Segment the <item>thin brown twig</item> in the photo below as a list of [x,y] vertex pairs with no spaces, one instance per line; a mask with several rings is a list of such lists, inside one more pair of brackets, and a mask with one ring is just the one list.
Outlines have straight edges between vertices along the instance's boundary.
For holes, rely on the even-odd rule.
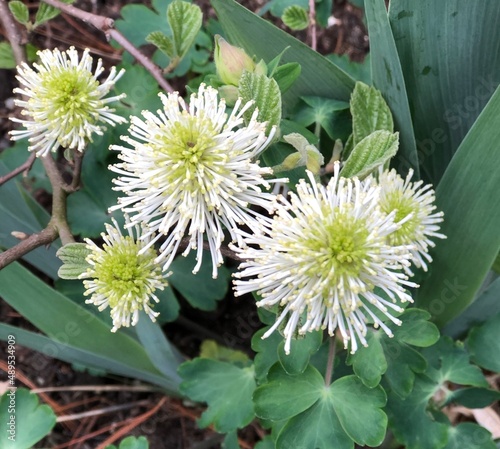
[[94,393],[107,392],[123,391],[146,392],[151,392],[158,391],[158,388],[154,387],[147,386],[129,385],[75,385],[71,386],[53,387],[38,388],[33,390],[32,393],[51,392],[74,391],[80,392],[85,391],[90,391]]
[[19,174],[23,172],[27,173],[30,170],[36,159],[36,154],[32,153],[26,161],[21,165],[7,174],[1,177],[0,178],[0,186],[2,185]]
[[90,24],[105,34],[108,39],[112,38],[118,43],[127,51],[142,65],[148,70],[158,83],[161,88],[168,92],[173,92],[174,90],[167,80],[163,77],[161,68],[156,65],[153,61],[141,52],[122,34],[114,28],[114,21],[110,18],[94,14],[81,10],[71,5],[63,3],[58,0],[44,0],[44,2],[59,9],[68,14]]
[[147,412],[137,417],[129,424],[123,427],[105,440],[105,441],[98,445],[96,449],[103,449],[112,444],[119,439],[128,433],[133,429],[141,424],[149,418],[158,412],[168,398],[164,397],[158,402],[158,404]]
[[18,65],[19,65],[26,60],[26,55],[25,50],[22,44],[22,36],[19,28],[16,24],[12,17],[9,9],[6,0],[0,0],[0,21],[2,24],[6,34],[6,36],[11,45],[16,63]]
[[309,0],[309,21],[308,32],[310,39],[311,44],[311,48],[316,51],[317,49],[317,36],[316,21],[316,17],[315,0]]
[[58,416],[56,422],[60,423],[62,422],[79,420],[83,418],[86,418],[110,413],[135,407],[136,406],[142,406],[150,404],[150,400],[139,400],[141,401],[129,402],[124,404],[120,404],[106,407],[100,409],[96,409],[84,412],[67,415]]

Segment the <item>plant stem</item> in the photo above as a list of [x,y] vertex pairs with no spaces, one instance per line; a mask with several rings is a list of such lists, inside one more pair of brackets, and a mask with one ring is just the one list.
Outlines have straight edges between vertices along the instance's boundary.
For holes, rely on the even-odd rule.
[[23,172],[29,172],[36,158],[36,154],[32,153],[26,161],[21,165],[7,174],[1,177],[0,178],[0,186],[2,185],[19,174]]
[[330,386],[333,373],[334,369],[334,363],[336,348],[336,340],[335,336],[331,336],[330,338],[329,336],[329,349],[326,369],[325,376],[325,384],[328,388]]
[[124,35],[114,28],[114,23],[113,19],[107,17],[101,16],[87,12],[70,5],[63,3],[58,0],[44,0],[44,2],[59,9],[68,14],[90,24],[105,34],[107,39],[112,38],[134,57],[140,64],[148,70],[158,83],[161,88],[168,92],[175,91],[163,76],[162,71],[153,61],[138,50]]
[[317,38],[316,21],[315,0],[309,0],[309,21],[308,34],[310,38],[311,46],[312,49],[316,51],[317,49]]

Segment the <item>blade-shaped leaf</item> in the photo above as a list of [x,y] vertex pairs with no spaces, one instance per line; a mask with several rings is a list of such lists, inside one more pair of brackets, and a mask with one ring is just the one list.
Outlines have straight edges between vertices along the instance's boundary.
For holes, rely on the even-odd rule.
[[[432,183],[437,184],[456,150],[498,85],[500,69],[500,2],[493,0],[474,2],[467,0],[436,1],[432,0],[400,0],[391,2],[390,19],[395,41],[400,59],[413,118],[414,127],[422,173]],[[372,64],[377,61],[383,76],[385,61],[384,55],[372,55]],[[388,97],[388,102],[396,117],[403,117],[392,104]],[[375,85],[385,94],[388,90],[376,81]],[[384,7],[383,0],[379,0],[380,8]],[[370,2],[366,2],[368,15]],[[404,92],[404,85],[400,84],[401,92]],[[395,70],[390,72],[395,79]],[[371,52],[375,50],[371,41]]]
[[500,89],[499,87],[458,149],[436,190],[436,209],[444,212],[444,220],[441,231],[448,239],[439,242],[431,254],[434,259],[430,275],[422,282],[417,294],[417,305],[429,311],[438,325],[443,325],[457,315],[469,305],[475,296],[498,253],[500,246],[500,196],[497,189],[500,184],[500,153],[497,148],[500,137]]
[[366,0],[365,5],[365,11],[367,20],[370,43],[370,59],[372,71],[372,79],[376,88],[380,90],[393,114],[396,130],[400,132],[401,148],[393,162],[393,165],[401,175],[407,173],[409,169],[413,168],[418,178],[419,172],[419,165],[410,109],[410,104],[406,92],[402,69],[395,42],[388,19],[384,0]]

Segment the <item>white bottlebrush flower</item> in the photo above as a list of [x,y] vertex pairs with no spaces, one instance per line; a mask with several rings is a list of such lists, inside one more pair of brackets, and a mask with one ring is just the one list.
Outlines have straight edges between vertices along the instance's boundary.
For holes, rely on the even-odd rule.
[[197,250],[197,263],[192,272],[197,273],[201,265],[204,239],[206,237],[213,264],[213,277],[217,277],[217,268],[223,261],[220,249],[224,236],[224,226],[234,240],[241,244],[241,237],[235,231],[236,226],[245,225],[253,230],[260,226],[255,219],[258,214],[251,208],[256,205],[269,211],[274,195],[267,191],[270,182],[262,177],[272,173],[271,169],[261,167],[255,159],[267,146],[273,136],[265,136],[266,123],[257,122],[257,110],[247,125],[243,127],[243,113],[253,104],[237,101],[230,115],[226,111],[224,99],[219,101],[215,89],[201,85],[197,94],[192,94],[188,106],[177,93],[160,96],[164,107],[155,114],[143,111],[144,120],[137,117],[131,117],[130,136],[121,137],[132,147],[113,146],[122,162],[109,168],[120,175],[115,181],[116,189],[126,194],[112,210],[121,209],[130,215],[133,223],[147,222],[152,233],[158,233],[154,241],[167,236],[160,246],[160,255],[157,260],[167,270],[178,250],[182,240],[186,235],[184,256],[192,250]]
[[56,151],[59,146],[83,151],[93,134],[102,135],[105,128],[102,122],[113,125],[127,121],[114,113],[106,104],[122,99],[124,94],[113,97],[104,98],[114,86],[116,82],[124,73],[123,69],[119,72],[113,67],[105,81],[101,83],[97,80],[104,70],[100,58],[94,72],[92,72],[93,60],[87,48],[80,59],[77,51],[72,47],[66,51],[50,50],[38,51],[40,63],[33,63],[34,70],[25,63],[17,68],[18,73],[16,77],[21,87],[13,90],[25,98],[15,100],[15,104],[23,108],[22,115],[27,116],[25,119],[11,118],[16,122],[20,123],[27,129],[11,131],[13,140],[29,137],[29,151],[35,151],[38,156],[45,156],[51,151]]
[[[430,184],[423,186],[423,181],[411,182],[414,170],[410,170],[405,180],[394,170],[380,170],[378,182],[381,188],[380,199],[380,206],[383,212],[387,214],[395,212],[395,222],[401,222],[400,228],[388,236],[390,244],[395,246],[402,245],[411,245],[412,260],[417,268],[422,268],[427,272],[427,264],[433,261],[428,253],[429,248],[436,246],[430,238],[447,238],[442,234],[438,232],[440,228],[439,223],[443,222],[443,212],[435,212],[435,194]],[[407,267],[407,273],[412,274],[411,270]]]
[[[150,248],[144,251],[149,239],[141,240],[145,229],[138,226],[132,228],[128,227],[127,235],[123,235],[117,222],[113,219],[114,226],[106,224],[106,233],[101,233],[104,243],[102,248],[98,247],[92,240],[86,238],[87,247],[91,252],[86,259],[90,266],[85,273],[79,276],[83,281],[86,290],[84,294],[92,296],[85,302],[97,306],[100,311],[109,307],[111,316],[113,320],[113,333],[122,326],[128,327],[137,323],[140,310],[144,310],[153,322],[158,315],[152,308],[152,300],[158,304],[159,300],[155,294],[155,290],[163,290],[168,284],[165,276],[158,265],[154,261],[157,255],[154,249]],[[130,221],[126,215],[126,224]]]
[[290,193],[290,200],[282,197],[277,201],[276,213],[271,222],[262,221],[262,232],[255,235],[245,234],[247,247],[235,250],[244,260],[234,282],[237,296],[255,291],[262,297],[257,306],[268,308],[278,307],[277,320],[264,336],[268,336],[284,322],[285,352],[289,353],[291,338],[295,335],[325,328],[332,337],[338,328],[346,349],[350,341],[350,349],[353,354],[360,344],[366,345],[367,322],[371,321],[392,337],[390,329],[382,322],[388,319],[399,325],[401,323],[390,311],[403,311],[399,304],[413,300],[404,288],[418,286],[410,281],[401,268],[409,264],[410,254],[408,246],[390,247],[386,238],[399,227],[393,222],[394,214],[386,215],[381,212],[378,203],[380,190],[370,179],[362,183],[357,179],[347,179],[339,176],[339,164],[336,162],[333,177],[327,186],[318,185],[309,171],[309,184],[303,179],[297,186],[297,194]]

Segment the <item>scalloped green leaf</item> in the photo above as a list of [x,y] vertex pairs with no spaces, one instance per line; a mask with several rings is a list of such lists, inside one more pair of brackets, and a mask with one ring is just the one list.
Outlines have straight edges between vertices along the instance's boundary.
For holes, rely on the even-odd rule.
[[[56,422],[56,416],[52,409],[47,405],[39,405],[38,397],[25,388],[17,388],[14,392],[8,391],[0,397],[0,447],[3,449],[29,449],[46,435],[50,433]],[[10,407],[14,406],[14,410]]]
[[348,364],[353,366],[353,369],[355,373],[367,387],[373,388],[379,384],[383,374],[387,371],[388,366],[386,357],[384,353],[384,349],[380,340],[383,339],[382,333],[378,332],[369,331],[366,338],[368,344],[366,347],[362,346],[357,350],[355,354],[349,355],[348,360]]
[[438,386],[431,380],[427,377],[423,375],[418,375],[413,390],[407,398],[402,399],[394,392],[389,393],[388,398],[388,403],[386,408],[389,419],[389,426],[398,440],[405,445],[406,449],[441,449],[446,445],[448,438],[448,425],[439,421],[427,410],[429,401],[437,390]]
[[378,130],[363,139],[357,144],[353,148],[341,171],[341,175],[345,177],[352,177],[356,176],[362,178],[368,175],[373,171],[390,160],[397,152],[399,147],[399,134],[383,130]]
[[250,101],[254,101],[254,105],[245,112],[244,117],[248,123],[255,109],[258,108],[258,120],[261,122],[267,122],[266,133],[268,135],[273,126],[279,127],[282,109],[281,100],[281,94],[280,89],[276,80],[263,75],[247,72],[243,72],[239,84],[239,93],[244,103]]
[[476,366],[470,363],[470,355],[465,349],[463,343],[459,342],[454,342],[450,337],[442,337],[436,344],[428,348],[424,349],[422,353],[428,362],[428,367],[426,374],[438,384],[441,385],[448,381],[458,384],[479,387],[488,387],[488,384],[481,370]]
[[197,358],[181,365],[179,369],[179,373],[183,380],[180,386],[180,391],[192,400],[208,403],[208,407],[198,422],[199,426],[203,428],[213,424],[216,431],[225,433],[246,426],[255,418],[252,395],[256,387],[253,366],[241,368],[229,363],[209,359]]
[[168,22],[172,31],[175,53],[179,58],[183,58],[191,47],[201,27],[202,23],[203,15],[199,6],[180,0],[175,0],[167,7],[167,16]]
[[20,23],[24,25],[28,24],[29,20],[29,11],[27,6],[21,1],[15,0],[11,0],[8,4],[9,9],[16,20]]
[[[276,445],[277,449],[284,449],[292,447],[296,449],[307,449],[313,447],[317,449],[352,449],[355,442],[360,445],[378,446],[384,439],[387,423],[387,417],[381,409],[386,404],[386,396],[384,390],[380,387],[370,389],[364,386],[356,376],[345,376],[337,380],[329,388],[320,382],[321,376],[317,372],[318,380],[315,385],[311,385],[311,393],[319,389],[319,398],[313,405],[294,417],[284,426],[279,435]],[[288,389],[288,394],[293,397],[295,391],[299,391],[304,395],[304,390],[292,390]],[[282,388],[286,389],[288,383],[282,382]],[[312,366],[309,370],[315,370]]]
[[302,30],[308,27],[309,21],[308,13],[305,9],[300,6],[296,5],[293,5],[286,7],[281,18],[284,24],[291,29],[295,31],[298,30]]
[[[278,360],[278,347],[283,340],[283,338],[279,332],[273,332],[268,338],[264,339],[262,337],[264,333],[271,327],[269,326],[259,330],[252,336],[251,347],[257,354],[255,356],[254,361],[256,376],[259,381],[263,381],[267,376],[269,370]],[[259,309],[260,312],[263,309]]]
[[451,403],[457,403],[471,409],[483,408],[488,406],[494,402],[500,400],[500,392],[488,388],[474,387],[463,388],[449,392],[445,404],[447,405]]
[[373,87],[358,81],[351,96],[350,103],[351,112],[353,120],[353,137],[355,146],[366,137],[376,131],[383,130],[393,133],[394,129],[392,114],[380,91]]
[[176,257],[170,266],[172,274],[168,279],[170,284],[181,293],[184,298],[194,307],[206,311],[215,310],[218,301],[224,298],[228,290],[230,279],[230,271],[224,266],[218,267],[218,278],[212,279],[212,264],[209,254],[204,254],[204,262],[201,266],[198,274],[193,274],[192,271],[196,264],[196,254],[192,252],[185,257],[181,256]]
[[291,418],[303,412],[312,406],[321,396],[325,388],[323,377],[315,368],[310,365],[301,373],[297,375],[289,375],[280,364],[275,364],[268,373],[268,383],[261,385],[256,389],[254,394],[255,410],[257,415],[261,418],[274,421],[278,421]]
[[175,54],[174,44],[171,38],[167,36],[161,31],[150,32],[146,38],[146,41],[154,45],[165,54],[171,59]]
[[500,372],[500,361],[498,356],[500,353],[500,312],[482,325],[472,329],[467,340],[467,346],[473,359],[479,366],[495,372]]
[[449,436],[448,441],[444,449],[497,449],[497,446],[493,440],[490,432],[484,428],[474,423],[467,422],[461,423],[454,427],[449,427],[448,432]]

